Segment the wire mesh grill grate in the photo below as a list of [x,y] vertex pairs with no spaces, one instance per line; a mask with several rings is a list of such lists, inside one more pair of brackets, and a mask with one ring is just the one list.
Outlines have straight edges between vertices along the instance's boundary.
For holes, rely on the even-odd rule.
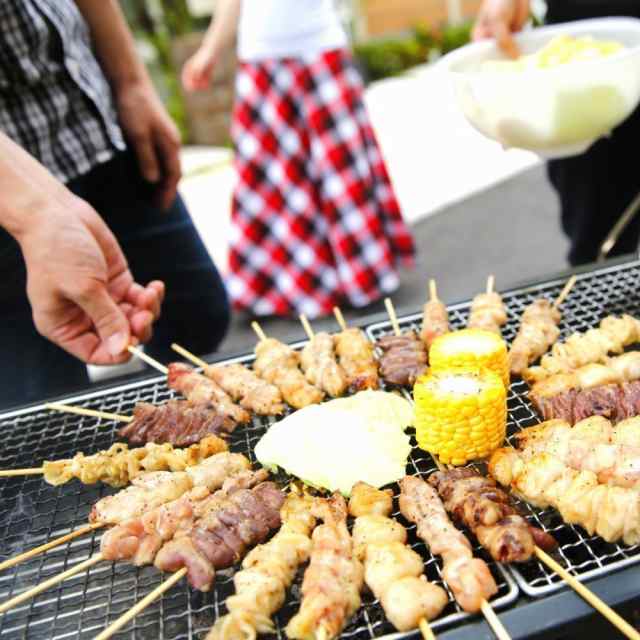
[[[561,341],[575,331],[584,331],[597,325],[605,315],[627,313],[640,318],[640,300],[637,295],[640,276],[640,263],[634,263],[603,269],[580,276],[562,310]],[[640,545],[628,546],[606,543],[598,536],[590,536],[580,527],[565,524],[555,509],[536,509],[521,501],[516,500],[523,514],[538,526],[552,534],[560,545],[556,557],[569,572],[584,579],[606,574],[631,564],[640,563]],[[502,295],[508,311],[508,322],[503,328],[503,335],[509,342],[515,337],[524,308],[540,296],[554,299],[560,292],[566,281],[555,281],[510,292]],[[520,588],[528,595],[535,597],[544,595],[565,587],[562,579],[536,559],[524,565],[514,565],[509,568]],[[534,425],[541,420],[526,397],[530,387],[520,380],[511,384],[508,397],[509,415],[507,429],[508,439],[523,428]],[[464,303],[450,307],[450,320],[452,327],[458,329],[466,326],[470,304]],[[374,340],[393,331],[388,321],[368,326],[367,333]],[[421,321],[421,313],[399,319],[401,328],[419,330]]]

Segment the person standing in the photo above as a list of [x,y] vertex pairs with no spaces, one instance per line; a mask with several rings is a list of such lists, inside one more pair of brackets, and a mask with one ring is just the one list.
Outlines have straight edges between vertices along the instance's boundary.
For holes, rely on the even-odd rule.
[[257,315],[290,315],[303,313],[312,318],[329,314],[335,305],[362,307],[394,291],[399,283],[397,265],[412,265],[415,245],[404,222],[364,105],[362,83],[355,66],[333,0],[219,0],[215,17],[198,52],[185,64],[182,77],[186,90],[206,90],[221,52],[233,42],[237,30],[239,66],[236,81],[236,102],[231,123],[238,180],[232,203],[232,231],[228,289],[235,308]]
[[[222,282],[176,190],[180,178],[179,135],[153,89],[116,0],[4,0],[0,4],[0,132],[2,199],[0,210],[0,298],[2,305],[0,328],[3,368],[11,372],[0,385],[0,406],[30,401],[86,385],[89,380],[84,362],[110,365],[130,358],[125,349],[130,340],[150,341],[148,351],[163,362],[171,356],[170,343],[177,340],[202,353],[215,349],[224,336],[229,322],[229,307]],[[153,281],[146,288],[137,283]]]
[[[548,161],[547,167],[548,177],[559,198],[562,227],[570,242],[569,261],[571,265],[585,264],[597,260],[600,247],[626,208],[640,191],[640,181],[634,160],[640,138],[640,107],[609,136],[600,139],[584,153],[576,156]],[[529,17],[530,0],[483,0],[473,32],[474,39],[494,37],[505,52],[513,57],[519,54],[512,34],[522,29]],[[551,24],[581,19],[613,16],[627,16],[640,18],[640,3],[635,0],[547,0],[546,23]],[[609,255],[623,255],[637,251],[640,238],[640,217],[636,216],[625,230]]]

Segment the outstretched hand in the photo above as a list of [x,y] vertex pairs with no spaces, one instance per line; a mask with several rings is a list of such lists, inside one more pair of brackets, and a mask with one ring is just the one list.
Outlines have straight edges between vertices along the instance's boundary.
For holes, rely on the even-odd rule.
[[529,16],[530,6],[529,0],[484,0],[472,32],[472,39],[477,40],[491,38],[495,38],[501,49],[512,58],[518,57],[520,52],[512,34],[523,28]]
[[214,69],[215,63],[214,59],[210,52],[205,48],[201,47],[192,57],[188,59],[183,68],[181,76],[183,86],[185,90],[190,92],[209,89]]

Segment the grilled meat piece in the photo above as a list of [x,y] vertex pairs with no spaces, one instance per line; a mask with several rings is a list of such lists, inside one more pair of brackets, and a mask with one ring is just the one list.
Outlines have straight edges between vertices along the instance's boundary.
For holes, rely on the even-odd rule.
[[441,555],[443,560],[443,578],[451,589],[456,600],[465,611],[472,613],[480,611],[482,602],[497,593],[497,587],[488,567],[484,561],[473,557],[470,543],[462,533],[453,526],[435,489],[421,479],[413,476],[407,476],[400,481],[401,494],[399,501],[401,511],[404,517],[417,524],[417,534],[427,544],[434,555]]
[[193,367],[183,363],[169,363],[168,382],[169,387],[182,394],[194,405],[202,405],[215,407],[223,415],[227,416],[238,423],[245,423],[250,421],[250,415],[246,410],[234,403],[227,393],[214,381],[195,371]]
[[145,402],[138,403],[134,409],[132,421],[120,429],[118,433],[119,437],[127,440],[133,444],[139,445],[151,442],[158,444],[169,443],[175,446],[188,446],[198,442],[208,435],[220,435],[231,433],[237,424],[227,416],[222,415],[214,408],[204,405],[194,405],[184,400],[170,400],[165,404],[156,406]]
[[353,327],[341,332],[335,336],[335,350],[339,358],[339,362],[346,375],[349,390],[353,392],[368,389],[375,389],[379,388],[378,367],[374,354],[374,346],[359,328]]
[[301,352],[300,357],[301,368],[305,372],[306,378],[309,382],[334,398],[343,395],[347,388],[347,380],[345,372],[337,362],[334,347],[334,340],[332,336],[324,331],[315,334]]
[[420,375],[427,370],[427,352],[423,342],[418,337],[416,333],[412,331],[400,336],[386,336],[378,340],[376,344],[384,353],[380,361],[380,374],[384,381],[390,384],[402,386],[412,386]]
[[425,304],[423,308],[423,319],[420,334],[420,338],[428,349],[436,338],[450,331],[448,316],[448,311],[445,304],[437,299],[432,299]]
[[261,378],[278,387],[285,401],[296,409],[321,402],[323,398],[323,394],[321,390],[309,384],[298,367],[299,361],[299,355],[290,346],[272,338],[259,341],[255,349],[256,359],[254,363],[254,370]]
[[500,294],[496,292],[487,292],[476,295],[472,302],[468,324],[468,328],[484,329],[501,335],[501,328],[507,321],[507,314]]
[[209,591],[217,569],[229,567],[240,559],[248,548],[263,541],[271,530],[280,526],[279,511],[284,501],[284,494],[273,482],[263,482],[252,489],[242,489],[234,492],[222,502],[207,510],[188,528],[163,545],[156,555],[154,565],[162,571],[175,571],[186,566],[189,583],[196,589],[203,591]]
[[262,379],[244,365],[237,363],[210,366],[205,369],[204,374],[213,380],[238,403],[244,408],[258,415],[278,415],[284,412],[283,398],[278,387]]
[[540,529],[529,524],[510,503],[508,495],[496,485],[494,480],[482,476],[467,467],[466,468],[437,472],[430,476],[429,483],[435,487],[443,501],[446,509],[456,520],[469,528],[476,536],[481,544],[496,561],[508,563],[515,562],[526,562],[531,559],[536,544],[547,550],[553,549],[557,546],[553,538]]

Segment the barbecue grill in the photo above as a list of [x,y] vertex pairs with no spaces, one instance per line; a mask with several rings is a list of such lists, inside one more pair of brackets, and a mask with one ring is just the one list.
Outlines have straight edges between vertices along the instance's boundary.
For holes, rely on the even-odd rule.
[[[0,637],[5,638],[92,638],[167,578],[153,567],[136,568],[130,565],[105,561],[0,616]],[[0,479],[0,561],[65,534],[87,523],[90,508],[99,498],[115,491],[102,485],[85,486],[76,481],[57,487],[46,485],[40,475]],[[105,420],[51,412],[39,406],[0,415],[0,427],[4,440],[0,453],[0,469],[31,467],[43,460],[72,457],[78,450],[90,454],[112,445],[119,425]],[[564,524],[553,510],[536,510],[523,503],[520,508],[536,525],[551,533],[561,545],[555,557],[573,574],[583,579],[601,577],[596,586],[608,586],[607,602],[616,604],[635,596],[640,571],[640,548],[606,543],[574,526]],[[586,606],[574,593],[561,592],[564,583],[538,560],[516,567],[502,567],[477,546],[477,554],[488,562],[500,591],[490,602],[498,612],[507,611],[504,618],[514,638],[531,631],[531,614],[540,616],[547,603],[550,621],[586,615]],[[224,601],[233,591],[233,569],[218,572],[215,587],[206,594],[190,590],[183,579],[119,632],[119,638],[200,638],[217,617],[225,613]],[[640,270],[640,261],[582,273],[563,308],[562,339],[573,331],[589,329],[608,313],[640,315],[640,302],[636,295]],[[0,573],[0,603],[97,553],[101,529]],[[72,404],[128,415],[138,401],[158,403],[173,397],[163,375],[67,399]],[[510,317],[502,333],[509,340],[514,337],[523,308],[538,296],[557,297],[565,281],[559,279],[503,293]],[[394,633],[377,601],[365,594],[361,608],[342,636],[362,640]],[[479,638],[480,630],[476,619],[461,611],[449,592],[449,604],[431,626],[440,636]],[[509,411],[508,436],[539,421],[526,396],[529,387],[520,381],[512,383],[508,399]],[[231,450],[245,454],[254,462],[253,448],[273,420],[255,417],[250,425],[238,427],[230,439]],[[415,525],[408,528],[410,545],[424,557],[427,578],[443,586],[439,560],[434,559],[415,534]],[[301,571],[276,619],[278,638],[284,638],[284,628],[299,606]],[[410,459],[410,472],[426,476],[437,468],[430,455],[414,447]],[[462,328],[466,323],[470,304],[466,302],[449,307],[452,328]],[[364,326],[372,340],[392,332],[391,322],[383,321]],[[419,329],[420,314],[399,317],[401,329]],[[231,360],[251,364],[251,355]],[[615,584],[609,575],[617,571]]]

